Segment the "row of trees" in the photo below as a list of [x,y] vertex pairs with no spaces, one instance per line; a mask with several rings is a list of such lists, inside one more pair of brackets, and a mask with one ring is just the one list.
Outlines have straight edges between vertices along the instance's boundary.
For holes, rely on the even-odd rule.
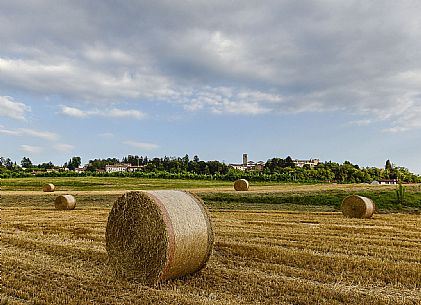
[[198,174],[215,175],[216,173],[224,175],[228,173],[230,167],[227,165],[218,161],[206,161],[200,160],[196,154],[191,161],[187,154],[183,157],[169,157],[148,159],[147,157],[130,156],[123,158],[123,162],[136,166],[136,165],[143,166],[143,170],[147,172],[156,171],[165,171],[170,173],[189,172]]
[[[192,179],[209,179],[232,180],[240,178],[244,178],[254,181],[282,181],[315,182],[362,183],[370,182],[374,180],[393,179],[398,179],[403,182],[421,182],[421,177],[409,172],[407,168],[395,166],[388,159],[384,168],[368,167],[361,168],[357,165],[347,161],[341,164],[332,161],[320,163],[312,169],[310,166],[296,167],[291,157],[269,159],[265,164],[263,171],[240,171],[218,161],[204,161],[195,156],[191,160],[187,154],[183,157],[152,158],[130,155],[120,160],[116,158],[98,159],[90,160],[86,167],[84,175],[111,175],[102,173],[107,164],[126,163],[140,167],[141,171],[133,173],[121,173],[117,175],[130,175],[140,177],[183,178]],[[29,158],[24,157],[21,162],[21,167],[8,158],[0,158],[0,173],[3,177],[29,175],[29,171],[23,171],[22,167],[30,169],[39,175],[50,169],[57,168],[52,162],[33,165]],[[73,157],[62,166],[72,171],[81,165],[81,157]]]
[[43,170],[57,168],[52,162],[37,164],[39,165],[34,165],[30,159],[24,156],[22,160],[21,159],[20,167],[14,160],[13,162],[10,158],[0,157],[0,171],[10,170],[13,171],[20,171],[25,169],[36,170],[34,169],[39,169]]

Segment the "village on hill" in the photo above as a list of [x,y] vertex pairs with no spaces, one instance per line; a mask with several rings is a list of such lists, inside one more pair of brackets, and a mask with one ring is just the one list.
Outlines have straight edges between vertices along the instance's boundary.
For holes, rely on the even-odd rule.
[[34,165],[29,158],[24,157],[19,165],[8,158],[0,157],[0,173],[1,177],[18,176],[81,175],[118,175],[142,177],[149,177],[224,180],[231,180],[242,177],[257,181],[321,182],[348,183],[395,184],[421,181],[421,177],[410,172],[407,168],[394,165],[387,159],[384,168],[370,167],[361,167],[348,161],[341,164],[330,161],[322,161],[318,158],[302,159],[294,159],[289,156],[285,158],[272,158],[266,161],[256,161],[250,160],[248,154],[244,152],[241,163],[226,163],[214,160],[210,161],[202,161],[195,155],[191,160],[187,154],[183,157],[148,158],[147,156],[129,155],[121,159],[113,158],[89,160],[87,164],[82,166],[81,157],[73,157],[67,162],[61,166],[55,165],[51,162]]

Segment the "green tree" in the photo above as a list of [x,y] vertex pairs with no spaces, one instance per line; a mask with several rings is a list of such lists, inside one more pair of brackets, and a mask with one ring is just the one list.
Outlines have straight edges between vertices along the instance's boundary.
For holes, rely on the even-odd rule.
[[388,179],[396,179],[398,178],[398,174],[396,166],[389,161],[391,160],[387,160],[385,165],[385,169],[386,175]]
[[385,166],[385,170],[387,171],[391,171],[392,169],[392,164],[389,159],[387,160],[386,161]]
[[285,163],[286,167],[294,168],[295,166],[295,164],[290,156],[289,156],[285,159]]
[[396,192],[398,204],[399,204],[403,205],[405,201],[405,188],[400,182],[396,190]]
[[117,158],[109,158],[105,159],[99,159],[89,160],[87,168],[87,171],[96,172],[94,171],[100,170],[104,170],[106,165],[109,164],[116,164],[120,162]]
[[37,167],[41,169],[50,169],[54,168],[54,165],[51,161],[47,163],[38,164]]
[[217,173],[222,174],[224,174],[228,172],[228,166],[218,161],[208,161],[207,164],[208,170],[209,168],[209,173],[213,175]]
[[74,157],[72,157],[67,164],[67,168],[69,168],[69,170],[74,170],[74,169],[79,167],[81,164],[81,158],[76,156]]
[[182,159],[182,161],[184,165],[185,168],[187,168],[189,161],[189,157],[187,153]]
[[21,166],[24,168],[29,168],[33,167],[32,161],[28,158],[27,157],[23,157],[23,159],[21,161]]
[[274,158],[267,160],[267,162],[265,164],[265,168],[266,172],[273,173],[282,171],[282,168],[284,168],[287,166],[285,160],[281,158]]
[[12,169],[14,164],[13,163],[13,162],[10,158],[6,158],[2,157],[1,156],[0,161],[1,166],[2,166],[10,170],[11,169]]

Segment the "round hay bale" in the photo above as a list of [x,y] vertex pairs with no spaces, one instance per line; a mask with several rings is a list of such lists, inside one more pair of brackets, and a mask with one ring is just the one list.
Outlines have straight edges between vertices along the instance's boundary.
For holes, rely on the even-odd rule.
[[75,198],[71,195],[61,195],[57,197],[56,198],[54,204],[55,204],[55,208],[59,210],[72,210],[75,208],[76,202]]
[[48,183],[49,184],[44,184],[43,187],[43,192],[54,192],[55,188],[54,184]]
[[372,200],[366,197],[354,195],[346,197],[343,201],[341,206],[342,212],[345,217],[354,218],[371,218],[374,212],[375,206]]
[[249,187],[249,182],[245,179],[239,179],[234,182],[234,189],[237,191],[248,191]]
[[190,193],[182,191],[166,190],[158,191],[138,191],[128,192],[116,200],[109,215],[106,230],[106,247],[109,262],[119,276],[137,280],[149,285],[154,285],[161,281],[193,273],[203,268],[208,260],[213,247],[213,233],[209,215],[201,199]]

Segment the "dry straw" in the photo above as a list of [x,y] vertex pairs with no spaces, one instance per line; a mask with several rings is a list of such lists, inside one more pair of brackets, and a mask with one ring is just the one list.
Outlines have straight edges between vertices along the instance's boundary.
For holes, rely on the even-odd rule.
[[50,184],[44,184],[43,187],[43,192],[54,192],[55,188],[54,184],[48,183]]
[[54,205],[55,203],[55,208],[59,210],[72,210],[74,209],[76,205],[76,201],[74,197],[71,195],[59,195],[55,200]]
[[234,182],[234,189],[237,191],[248,191],[249,187],[249,182],[245,179],[239,179]]
[[153,285],[165,280],[193,273],[203,268],[208,260],[213,246],[213,232],[209,216],[201,199],[188,192],[169,190],[159,191],[140,191],[128,192],[116,200],[109,215],[106,230],[106,247],[110,264],[119,275],[131,279],[135,279],[149,285]]
[[373,216],[375,206],[372,200],[366,197],[359,196],[355,195],[352,195],[347,197],[343,200],[341,208],[342,212],[345,217],[354,218],[369,218]]

